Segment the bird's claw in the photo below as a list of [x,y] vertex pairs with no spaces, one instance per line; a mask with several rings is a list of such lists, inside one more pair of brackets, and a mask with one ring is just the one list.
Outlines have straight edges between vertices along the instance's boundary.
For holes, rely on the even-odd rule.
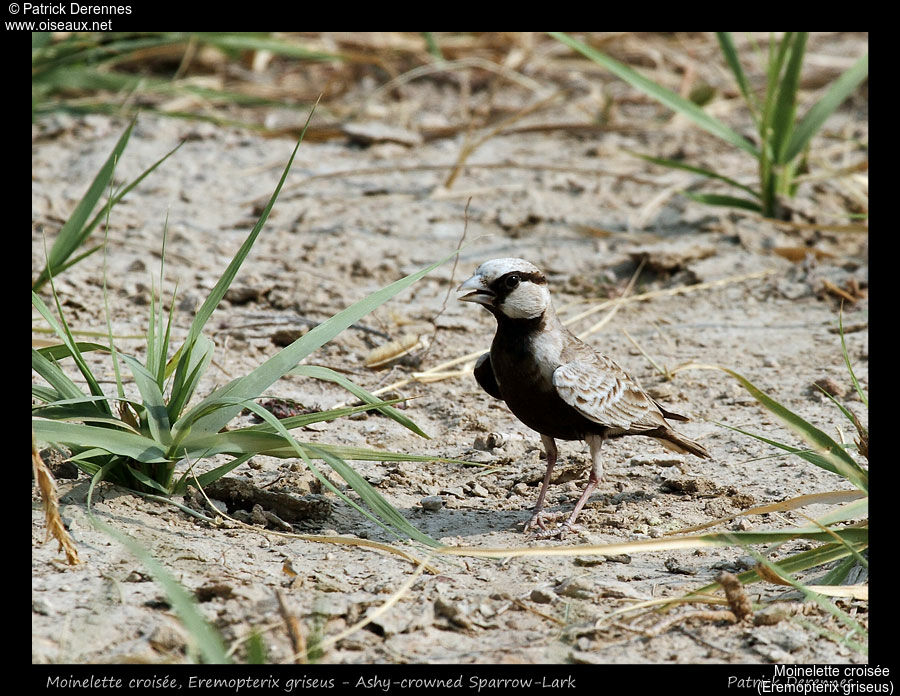
[[559,513],[553,514],[540,511],[535,513],[529,521],[524,525],[523,532],[527,533],[535,527],[539,528],[533,532],[533,538],[538,539],[561,538],[568,532],[578,532],[583,531],[583,526],[575,524],[570,518],[561,524],[557,524],[552,527],[548,527],[547,522],[553,522],[557,519],[563,517],[565,513]]
[[[532,528],[537,527],[544,532],[547,532],[546,520],[553,517],[542,511],[536,511],[530,519],[524,526],[523,533],[528,533]],[[539,534],[542,532],[537,532],[535,533]]]
[[570,532],[580,532],[584,531],[583,526],[575,524],[567,520],[554,528],[549,529],[544,526],[540,532],[535,532],[533,536],[536,539],[546,539],[555,538],[560,539]]

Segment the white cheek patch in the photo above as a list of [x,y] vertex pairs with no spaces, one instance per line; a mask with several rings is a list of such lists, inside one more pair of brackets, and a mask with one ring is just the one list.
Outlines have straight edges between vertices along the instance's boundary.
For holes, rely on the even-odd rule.
[[540,316],[550,304],[550,294],[546,287],[528,283],[521,286],[509,294],[499,308],[507,317],[515,319],[531,319]]

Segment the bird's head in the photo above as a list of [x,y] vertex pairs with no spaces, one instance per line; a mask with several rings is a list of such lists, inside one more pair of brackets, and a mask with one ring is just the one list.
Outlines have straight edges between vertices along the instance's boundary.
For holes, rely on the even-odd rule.
[[457,299],[461,301],[475,302],[482,305],[498,317],[502,315],[512,319],[534,319],[542,315],[550,305],[551,301],[546,279],[540,269],[527,261],[517,258],[501,258],[488,261],[479,266],[474,275],[460,285],[457,291],[468,291]]

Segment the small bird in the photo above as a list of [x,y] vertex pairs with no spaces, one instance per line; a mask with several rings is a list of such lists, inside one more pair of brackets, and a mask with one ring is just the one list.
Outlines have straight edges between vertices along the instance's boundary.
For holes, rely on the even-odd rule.
[[[670,449],[704,458],[711,457],[705,448],[672,429],[666,419],[688,421],[687,417],[669,411],[651,397],[617,364],[578,339],[559,320],[553,307],[546,278],[539,268],[520,258],[500,258],[486,261],[457,290],[466,292],[458,300],[479,303],[497,319],[497,329],[490,351],[477,359],[474,371],[477,382],[491,396],[503,400],[520,421],[540,434],[547,458],[546,471],[533,514],[523,531],[539,527],[538,536],[561,536],[573,528],[578,514],[602,477],[601,446],[606,439],[630,435],[653,437]],[[587,485],[565,522],[557,530],[548,529],[543,507],[552,472],[558,455],[555,439],[585,441],[589,446],[592,464]]]

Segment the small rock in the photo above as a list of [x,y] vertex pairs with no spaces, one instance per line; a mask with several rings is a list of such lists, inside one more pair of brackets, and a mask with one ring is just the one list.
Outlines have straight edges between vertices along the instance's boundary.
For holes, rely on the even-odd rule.
[[483,486],[481,484],[473,481],[467,483],[466,487],[474,496],[481,497],[489,497],[489,491]]
[[674,557],[671,557],[666,560],[664,564],[667,570],[671,573],[689,575],[695,575],[697,571],[695,569],[685,566]]
[[560,585],[555,588],[555,592],[560,596],[579,599],[588,599],[596,596],[596,591],[593,584],[589,579],[581,577],[574,577],[563,581]]
[[425,510],[433,512],[441,510],[445,503],[443,497],[436,495],[426,496],[420,500],[420,504]]
[[642,600],[646,600],[650,598],[649,596],[636,590],[628,583],[620,581],[608,580],[604,580],[596,583],[596,588],[601,597],[616,598],[625,598]]
[[32,600],[32,612],[42,615],[48,616],[53,614],[53,608],[51,603],[46,599],[42,597],[39,597]]
[[576,566],[589,567],[603,564],[608,560],[606,557],[598,555],[599,556],[576,556],[573,561]]
[[499,433],[492,432],[485,434],[480,434],[475,437],[473,445],[476,450],[489,451],[499,447],[503,447],[507,441],[507,437]]
[[532,589],[530,595],[530,599],[536,603],[545,604],[553,602],[555,598],[554,593],[546,588],[539,588],[541,587]]

